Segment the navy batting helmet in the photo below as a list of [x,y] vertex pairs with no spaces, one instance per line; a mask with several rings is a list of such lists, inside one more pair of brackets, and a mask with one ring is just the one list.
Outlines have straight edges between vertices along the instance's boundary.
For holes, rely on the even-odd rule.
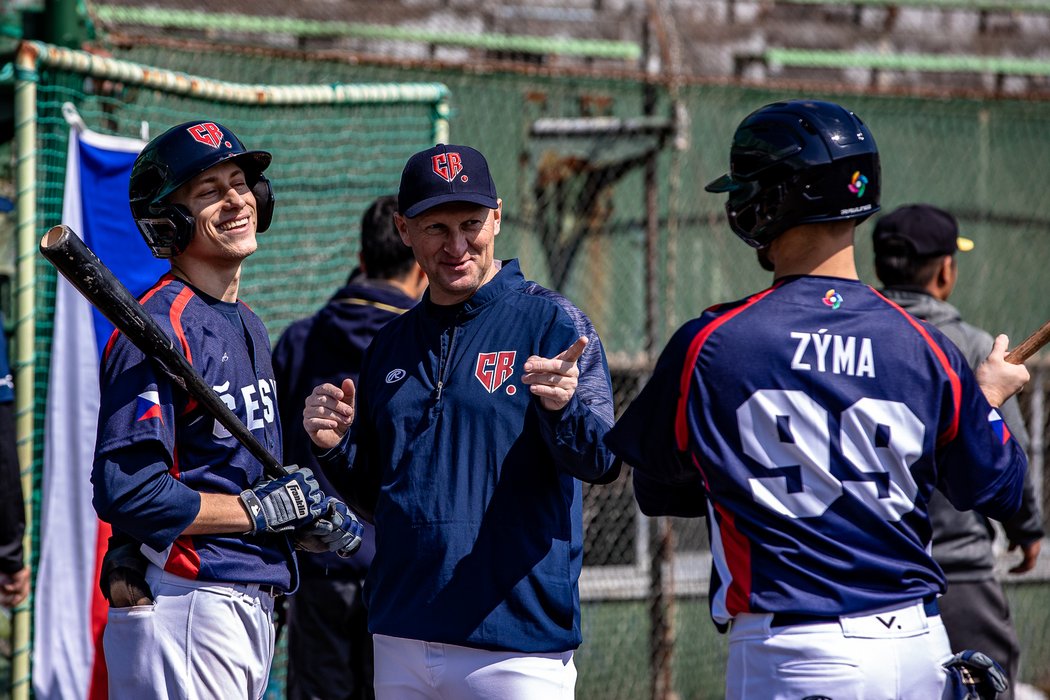
[[133,218],[155,257],[170,258],[182,252],[190,242],[195,222],[186,207],[165,201],[173,192],[197,175],[214,166],[229,160],[238,162],[257,201],[257,232],[263,232],[268,228],[272,218],[274,198],[269,180],[262,174],[271,162],[271,154],[264,151],[248,151],[230,129],[217,123],[194,121],[175,126],[153,139],[142,151],[134,163],[129,186],[129,200]]
[[880,184],[880,164],[876,144],[868,128],[855,114],[836,104],[809,100],[796,100],[771,104],[752,113],[742,121],[735,132],[730,155],[730,172],[706,185],[707,192],[729,192],[726,210],[732,230],[747,243],[755,247],[765,246],[789,228],[800,224],[855,219],[862,221],[879,210]]

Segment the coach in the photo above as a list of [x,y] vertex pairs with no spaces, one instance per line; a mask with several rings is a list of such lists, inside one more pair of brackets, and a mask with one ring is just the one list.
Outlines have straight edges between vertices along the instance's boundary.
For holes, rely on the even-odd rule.
[[467,146],[440,145],[411,156],[402,173],[395,224],[430,280],[422,302],[380,330],[363,361],[359,391],[350,380],[318,386],[307,400],[303,424],[321,450],[326,473],[376,524],[376,554],[364,588],[375,645],[376,698],[535,698],[573,698],[576,674],[572,652],[581,642],[578,582],[583,560],[582,480],[597,483],[613,477],[613,459],[601,441],[613,420],[611,380],[598,335],[585,315],[562,296],[525,279],[516,260],[494,260],[494,244],[501,227],[502,207],[483,155]]

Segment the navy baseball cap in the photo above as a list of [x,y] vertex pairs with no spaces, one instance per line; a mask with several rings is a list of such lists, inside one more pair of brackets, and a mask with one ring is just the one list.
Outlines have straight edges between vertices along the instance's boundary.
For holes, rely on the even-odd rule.
[[902,245],[909,249],[915,254],[921,257],[953,254],[957,251],[971,251],[975,245],[972,240],[960,236],[956,219],[948,212],[928,204],[912,204],[903,206],[880,218],[876,223],[873,236],[875,254],[886,253]]
[[498,206],[496,189],[485,158],[479,151],[467,146],[439,144],[431,148],[417,153],[410,157],[403,170],[398,193],[398,211],[405,217],[412,218],[433,207],[450,202],[468,202],[494,209]]

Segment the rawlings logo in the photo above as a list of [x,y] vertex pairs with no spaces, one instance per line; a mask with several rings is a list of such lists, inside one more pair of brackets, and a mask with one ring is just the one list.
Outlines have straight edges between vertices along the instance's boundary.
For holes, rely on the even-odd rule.
[[[212,147],[217,149],[222,145],[224,136],[222,132],[216,124],[209,122],[199,124],[188,128],[187,130],[192,137],[198,142]],[[225,146],[229,147],[228,142]]]
[[453,152],[437,154],[432,157],[432,170],[439,176],[450,183],[463,169],[461,157],[459,153]]
[[[476,364],[475,373],[476,377],[489,393],[493,393],[513,375],[513,367],[516,351],[499,351],[487,353],[479,353]],[[513,395],[516,391],[516,387],[513,383],[506,387],[507,395]]]

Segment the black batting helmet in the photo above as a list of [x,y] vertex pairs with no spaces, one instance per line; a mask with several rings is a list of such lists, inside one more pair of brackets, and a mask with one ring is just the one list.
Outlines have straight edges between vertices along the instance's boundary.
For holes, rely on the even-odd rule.
[[185,207],[165,201],[174,191],[197,175],[222,162],[233,160],[242,168],[257,202],[257,232],[263,232],[268,228],[272,218],[274,198],[269,180],[262,173],[271,163],[271,154],[264,151],[248,151],[231,130],[215,122],[192,121],[175,126],[150,141],[137,158],[133,166],[129,187],[129,200],[133,218],[155,257],[170,258],[182,252],[190,242],[194,228],[193,218]]
[[863,220],[879,210],[880,186],[880,164],[876,144],[866,125],[853,113],[834,103],[805,100],[772,103],[752,113],[741,122],[734,135],[730,158],[730,172],[708,184],[706,191],[729,193],[726,209],[732,230],[752,247],[764,247],[789,228],[800,224],[855,219]]

